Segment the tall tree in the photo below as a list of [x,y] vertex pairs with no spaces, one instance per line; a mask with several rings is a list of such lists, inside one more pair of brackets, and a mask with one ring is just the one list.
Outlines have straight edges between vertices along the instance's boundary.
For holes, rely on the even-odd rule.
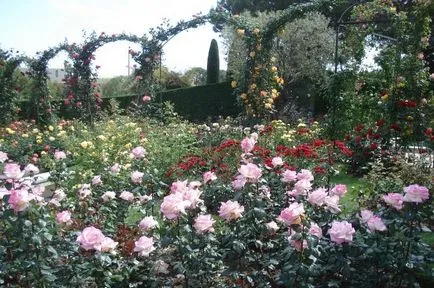
[[211,42],[208,55],[207,68],[207,84],[218,83],[219,79],[219,71],[220,73],[219,64],[219,53],[217,41],[214,38]]

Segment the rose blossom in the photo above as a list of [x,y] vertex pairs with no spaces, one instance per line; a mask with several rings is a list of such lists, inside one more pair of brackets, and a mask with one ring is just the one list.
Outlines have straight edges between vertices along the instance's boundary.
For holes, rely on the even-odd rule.
[[337,196],[341,197],[347,193],[347,186],[344,184],[337,184],[331,189],[330,194],[331,196],[335,195],[339,195]]
[[308,232],[310,235],[315,236],[320,239],[321,237],[322,239],[322,229],[315,223],[311,223],[311,225]]
[[131,173],[131,179],[134,184],[140,184],[142,183],[142,179],[144,175],[144,173],[137,171],[135,171]]
[[55,151],[54,154],[54,159],[57,161],[61,160],[66,159],[66,153],[63,151]]
[[261,170],[256,164],[249,163],[245,165],[241,165],[239,169],[238,170],[241,175],[248,180],[253,183],[256,183],[262,175],[262,171]]
[[221,217],[227,221],[235,220],[242,216],[241,214],[244,212],[244,207],[240,205],[237,201],[233,201],[229,200],[226,202],[221,202],[221,205],[218,212],[220,217]]
[[85,198],[91,194],[90,184],[83,184],[81,188],[78,191],[78,196],[80,199],[84,199]]
[[326,189],[322,188],[319,188],[313,191],[314,192],[309,193],[308,198],[308,202],[312,204],[313,205],[320,206],[324,204],[325,196],[326,198],[327,194]]
[[238,190],[242,189],[245,185],[247,181],[243,175],[237,175],[235,180],[231,181],[233,182],[231,183],[234,190]]
[[217,177],[214,172],[210,171],[203,173],[203,181],[205,185],[207,183],[213,181],[217,179]]
[[145,103],[149,102],[150,100],[151,102],[151,97],[147,95],[145,95],[144,97],[143,95],[142,101]]
[[103,252],[109,252],[113,253],[115,249],[118,244],[118,242],[115,242],[112,238],[108,237],[105,237],[101,243],[97,250]]
[[29,203],[33,198],[29,195],[28,191],[24,189],[19,189],[21,190],[12,190],[10,191],[10,195],[8,201],[8,203],[14,211],[15,212],[20,212],[25,210],[29,207],[30,203]]
[[64,193],[63,189],[58,189],[54,191],[52,198],[49,202],[49,203],[59,207],[60,205],[60,201],[61,201],[66,198],[66,194]]
[[172,194],[173,193],[179,192],[182,193],[190,188],[188,186],[188,182],[187,180],[183,181],[177,180],[177,181],[172,183],[170,189]]
[[39,168],[32,164],[28,164],[24,169],[25,173],[27,174],[34,175],[39,173]]
[[190,202],[183,199],[183,194],[178,192],[177,192],[164,197],[163,201],[160,207],[160,211],[163,213],[166,218],[170,220],[177,219],[180,215],[181,213],[184,214],[186,213],[185,209],[192,204]]
[[383,195],[383,200],[389,205],[393,207],[398,210],[401,210],[403,207],[403,195],[398,193],[388,193],[387,195]]
[[294,184],[294,191],[292,192],[292,196],[302,195],[306,195],[312,188],[312,184],[309,180],[305,179],[301,179]]
[[[194,209],[199,205],[203,203],[203,200],[200,199],[200,197],[202,193],[200,190],[196,189],[192,189],[190,188],[182,193],[183,197],[183,201],[184,199],[186,204],[185,207],[187,209]],[[186,203],[188,202],[189,204]]]
[[69,211],[65,210],[65,211],[60,212],[56,214],[56,222],[59,224],[70,224],[72,222],[71,219],[71,213]]
[[134,252],[139,252],[138,255],[141,256],[149,256],[150,253],[155,250],[155,247],[153,245],[153,238],[145,237],[147,236],[143,236],[139,238],[138,241],[135,241],[135,245]]
[[384,223],[380,217],[374,215],[367,221],[367,225],[369,229],[371,232],[380,231],[384,231],[387,229]]
[[0,151],[0,163],[4,163],[7,159],[8,161],[8,158],[7,153]]
[[194,228],[196,229],[197,233],[201,234],[207,232],[214,232],[214,230],[213,226],[215,222],[211,215],[207,214],[208,215],[200,215],[195,219]]
[[296,178],[297,176],[297,180],[302,180],[313,181],[314,179],[312,172],[306,169],[302,169],[298,174],[297,172]]
[[101,176],[99,175],[95,176],[94,176],[91,181],[91,184],[95,186],[99,186],[103,185],[103,183],[101,179]]
[[131,155],[136,159],[140,159],[145,157],[146,153],[146,152],[145,148],[141,147],[142,146],[138,146],[133,149],[132,148]]
[[289,170],[285,170],[282,174],[282,176],[281,180],[286,183],[288,183],[296,180],[297,179],[296,175],[296,171]]
[[24,174],[21,170],[19,165],[14,163],[8,163],[4,166],[4,170],[3,172],[5,176],[9,179],[20,179],[23,175]]
[[158,275],[159,274],[169,274],[169,269],[168,271],[169,265],[170,264],[168,264],[162,260],[157,260],[155,263],[153,268],[155,273]]
[[327,231],[330,236],[331,241],[337,243],[337,244],[348,243],[353,241],[353,235],[355,234],[355,230],[349,222],[345,221],[337,222],[339,221],[333,221],[332,223],[332,227]]
[[326,204],[326,209],[335,214],[341,212],[341,210],[339,206],[339,201],[340,199],[338,195],[334,195],[332,196],[326,196],[324,200],[325,206]]
[[421,203],[429,198],[429,193],[428,188],[415,184],[414,184],[404,188],[404,192],[405,192],[403,200],[405,202]]
[[274,233],[278,231],[279,229],[279,227],[275,221],[271,221],[267,223],[266,222],[266,227],[269,232]]
[[147,216],[142,219],[139,224],[139,228],[144,232],[145,232],[154,228],[158,226],[158,222],[151,216]]
[[116,198],[116,193],[112,191],[106,191],[101,197],[105,203],[106,202],[107,202]]
[[373,212],[369,210],[362,210],[360,214],[361,216],[361,222],[363,223],[367,223],[371,217],[372,218],[374,216]]
[[196,189],[200,187],[201,185],[202,187],[202,183],[199,181],[192,181],[188,184],[188,188],[191,189]]
[[241,142],[241,147],[244,153],[248,153],[252,151],[256,143],[256,140],[254,138],[250,137],[245,137]]
[[110,172],[115,175],[119,173],[121,169],[120,165],[117,163],[114,164],[114,165],[110,167]]
[[301,221],[300,216],[305,212],[303,204],[301,203],[293,202],[295,203],[290,204],[290,206],[281,211],[280,216],[279,214],[278,220],[283,222],[287,224],[289,226],[295,224],[300,224]]
[[283,165],[284,162],[283,161],[281,157],[275,157],[272,159],[272,163],[273,167],[275,167]]
[[130,202],[134,200],[134,194],[128,191],[124,191],[119,195],[119,199],[120,198],[126,201]]
[[83,249],[88,250],[96,250],[100,251],[101,249],[101,245],[105,238],[105,237],[102,232],[98,229],[92,226],[88,227],[86,227],[78,236],[76,241],[80,244]]

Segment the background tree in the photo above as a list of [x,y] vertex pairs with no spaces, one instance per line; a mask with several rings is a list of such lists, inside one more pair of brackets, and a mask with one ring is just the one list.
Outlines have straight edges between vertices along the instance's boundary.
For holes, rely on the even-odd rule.
[[205,69],[200,67],[194,67],[189,69],[184,73],[183,77],[187,83],[188,83],[192,86],[196,86],[205,85],[206,83],[207,73]]
[[207,84],[218,83],[219,79],[220,66],[219,61],[219,53],[217,41],[214,38],[211,42],[208,55],[207,68]]

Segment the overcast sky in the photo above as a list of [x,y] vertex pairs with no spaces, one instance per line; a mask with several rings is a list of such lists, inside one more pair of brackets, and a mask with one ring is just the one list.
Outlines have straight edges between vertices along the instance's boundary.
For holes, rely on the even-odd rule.
[[[0,49],[16,49],[28,56],[34,57],[37,52],[55,46],[67,39],[70,43],[74,42],[81,43],[83,31],[111,34],[124,32],[142,36],[148,32],[149,28],[158,26],[164,18],[170,19],[170,23],[175,24],[181,19],[190,20],[194,14],[200,12],[207,13],[211,7],[215,7],[217,0],[0,0]],[[212,27],[208,24],[198,28],[182,32],[168,43],[164,49],[163,64],[173,70],[182,72],[192,67],[201,67],[206,68],[207,56],[210,42],[213,38],[219,41],[220,57],[220,69],[226,69],[222,45],[217,34],[212,31]],[[97,50],[96,55],[95,65],[100,65],[99,76],[103,78],[127,74],[128,47],[139,48],[134,44],[122,41],[105,45]],[[61,53],[49,63],[49,68],[62,68],[66,53]]]

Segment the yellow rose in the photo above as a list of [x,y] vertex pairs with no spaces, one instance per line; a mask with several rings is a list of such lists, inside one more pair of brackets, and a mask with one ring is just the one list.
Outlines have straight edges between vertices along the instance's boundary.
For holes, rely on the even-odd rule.
[[56,139],[54,137],[50,136],[49,139],[50,141],[54,141]]
[[240,98],[244,99],[243,100],[247,98],[247,94],[246,93],[242,93],[240,96]]
[[7,129],[6,127],[6,132],[9,134],[15,134],[15,131],[8,127]]
[[271,72],[277,72],[277,70],[278,70],[276,66],[272,66],[271,70],[273,71]]
[[391,7],[390,10],[392,13],[396,13],[397,11],[396,7]]
[[24,138],[28,138],[30,136],[27,134],[22,134],[23,139]]
[[124,147],[128,149],[131,149],[132,148],[132,144],[131,143],[127,143],[127,145],[126,143]]
[[41,154],[42,156],[47,154],[47,152],[43,151],[41,151]]
[[54,131],[54,127],[51,125],[47,127],[49,128],[47,129],[51,132]]
[[256,53],[253,51],[252,50],[249,54],[249,55],[251,58],[255,57]]
[[237,81],[232,81],[231,83],[231,87],[234,88],[238,87],[237,86]]
[[36,142],[38,144],[42,144],[43,143],[42,139],[37,139]]
[[260,30],[259,28],[254,28],[253,30],[253,34],[259,34]]
[[239,36],[243,36],[245,34],[245,30],[243,29],[237,29],[237,33]]
[[32,133],[36,134],[40,131],[36,128],[32,130]]
[[272,104],[268,103],[266,103],[265,106],[266,109],[272,109]]

